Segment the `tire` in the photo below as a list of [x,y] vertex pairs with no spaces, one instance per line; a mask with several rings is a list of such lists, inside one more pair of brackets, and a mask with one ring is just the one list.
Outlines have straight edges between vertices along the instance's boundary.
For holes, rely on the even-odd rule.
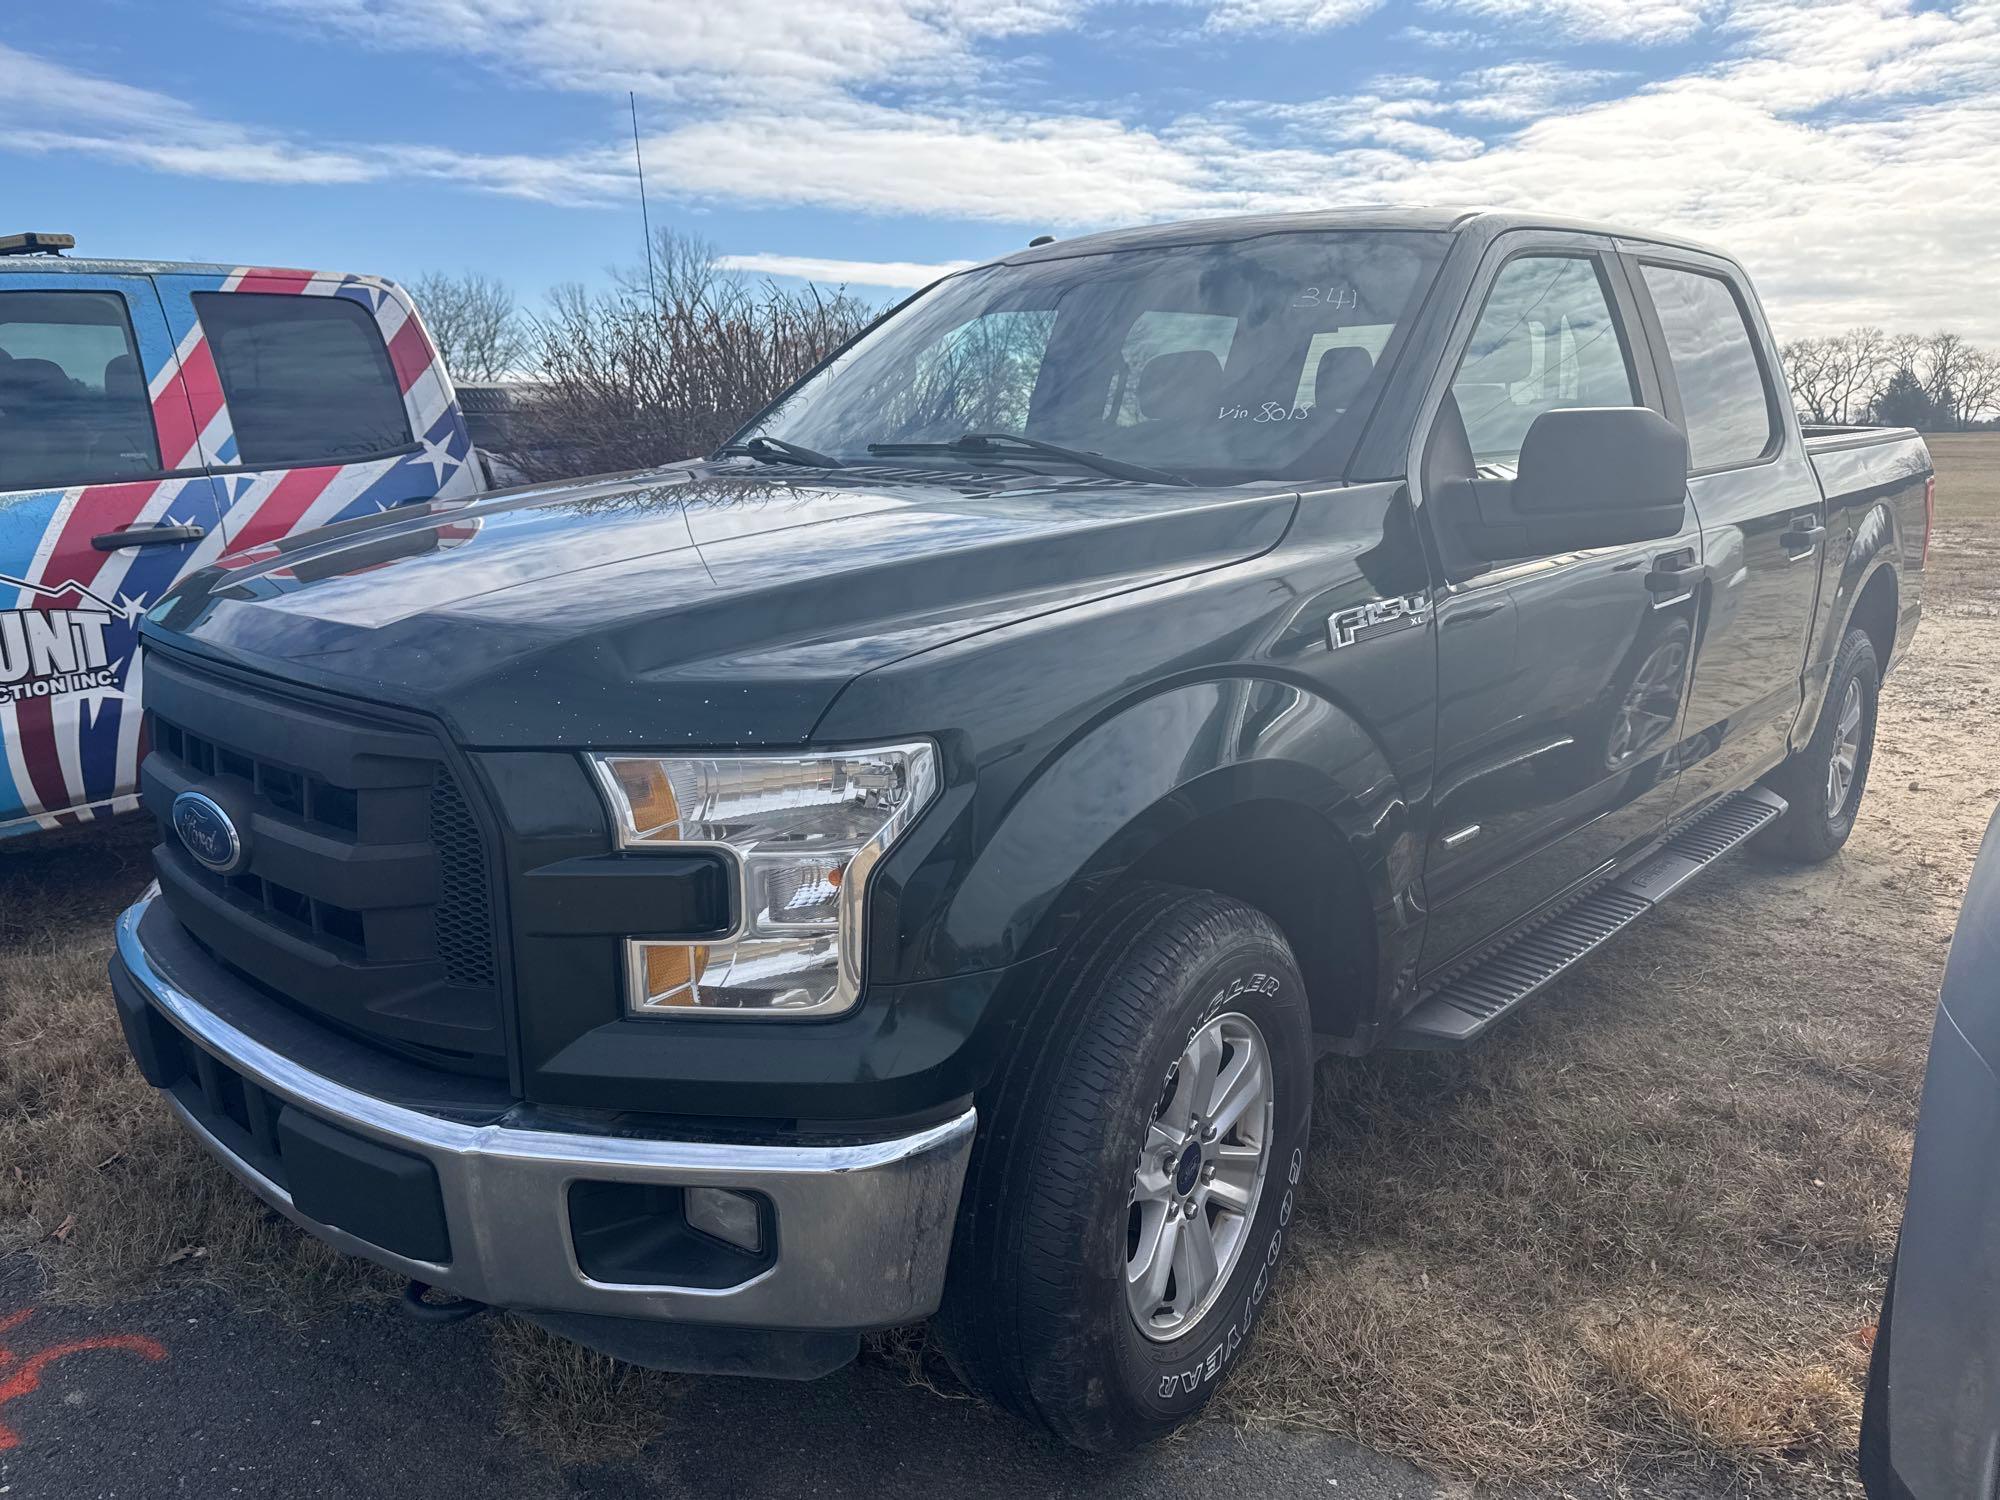
[[[937,1332],[956,1369],[973,1389],[1086,1451],[1114,1451],[1164,1436],[1200,1411],[1245,1345],[1270,1289],[1292,1217],[1308,1134],[1314,1053],[1303,982],[1285,939],[1262,912],[1215,895],[1149,884],[1118,895],[1068,944],[1023,1031],[1024,1042],[996,1089],[970,1164]],[[1205,1141],[1199,1129],[1181,1137],[1179,1120],[1222,1095],[1231,1079],[1242,1085],[1243,1113]],[[1148,1291],[1127,1293],[1127,1271],[1134,1262],[1172,1267],[1157,1305]],[[1257,1056],[1263,1057],[1264,1094],[1251,1088]],[[1204,1242],[1216,1251],[1212,1277],[1197,1252]]]
[[[1839,852],[1851,833],[1865,789],[1872,758],[1881,674],[1872,642],[1865,632],[1854,628],[1845,637],[1831,673],[1819,723],[1807,744],[1766,781],[1768,785],[1786,799],[1789,808],[1757,841],[1760,853],[1791,863],[1819,863]],[[1837,803],[1834,794],[1834,754],[1838,745],[1849,768]]]

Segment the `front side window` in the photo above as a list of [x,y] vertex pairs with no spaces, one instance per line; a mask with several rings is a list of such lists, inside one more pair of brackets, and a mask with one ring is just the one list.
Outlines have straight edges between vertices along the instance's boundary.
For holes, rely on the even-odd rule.
[[114,291],[0,291],[0,490],[46,489],[135,478],[159,471],[160,459],[147,388],[124,298]]
[[1618,328],[1597,262],[1585,256],[1522,256],[1508,262],[1497,276],[1451,387],[1476,465],[1511,470],[1518,461],[1524,437],[1536,418],[1554,408],[1632,406],[1638,401],[1625,342]]
[[1769,449],[1775,434],[1770,396],[1744,310],[1724,278],[1677,267],[1645,265],[1644,278],[1660,322],[1679,389],[1693,468],[1704,470],[1758,461]]
[[247,467],[344,463],[375,456],[409,445],[412,435],[397,378],[372,312],[352,298],[248,293],[204,293],[191,298],[212,350],[236,438],[238,462]]
[[[1340,474],[1372,406],[1397,335],[1420,302],[1448,245],[1448,236],[1410,231],[1281,233],[1228,242],[1106,251],[988,267],[950,278],[888,318],[746,429],[851,462],[868,462],[871,446],[950,444],[972,432],[1033,438],[1210,483]],[[939,463],[991,460],[939,455]]]

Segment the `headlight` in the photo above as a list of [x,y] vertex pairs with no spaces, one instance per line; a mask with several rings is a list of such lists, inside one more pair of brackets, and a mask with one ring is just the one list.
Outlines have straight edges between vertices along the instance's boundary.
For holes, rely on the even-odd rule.
[[935,748],[919,742],[823,755],[595,756],[591,762],[612,808],[621,846],[630,849],[709,849],[723,853],[734,869],[738,922],[732,934],[700,943],[633,938],[626,943],[628,1006],[634,1014],[695,1014],[754,1017],[837,1014],[852,1007],[859,996],[868,880],[874,866],[938,790]]

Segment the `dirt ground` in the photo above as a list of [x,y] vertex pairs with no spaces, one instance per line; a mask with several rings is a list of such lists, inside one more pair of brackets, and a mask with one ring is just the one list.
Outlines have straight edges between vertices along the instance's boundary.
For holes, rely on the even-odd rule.
[[[1217,1422],[1336,1431],[1445,1475],[1554,1490],[1588,1482],[1626,1492],[1849,1493],[1861,1377],[1898,1217],[1936,984],[1972,857],[2000,789],[2000,437],[1938,439],[1939,505],[1923,626],[1904,666],[1885,687],[1875,764],[1854,839],[1833,863],[1800,873],[1740,858],[1682,895],[1469,1055],[1402,1054],[1322,1065],[1311,1167],[1294,1252],[1258,1346],[1223,1391]],[[296,1307],[388,1295],[386,1280],[289,1230],[188,1143],[124,1060],[102,981],[110,915],[145,881],[142,829],[0,852],[0,1252],[34,1257],[58,1300],[101,1303],[193,1278]],[[672,1381],[550,1348],[520,1326],[495,1319],[492,1346],[510,1395],[501,1423],[559,1454],[631,1450],[663,1430]],[[870,1355],[938,1380],[919,1337],[889,1341]]]

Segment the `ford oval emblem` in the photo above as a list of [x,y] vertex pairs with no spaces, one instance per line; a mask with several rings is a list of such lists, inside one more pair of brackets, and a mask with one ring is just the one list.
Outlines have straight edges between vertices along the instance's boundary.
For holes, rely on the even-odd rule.
[[186,790],[177,795],[172,805],[172,824],[182,843],[197,862],[215,873],[225,875],[236,873],[247,863],[245,842],[229,813],[214,799],[200,791]]

